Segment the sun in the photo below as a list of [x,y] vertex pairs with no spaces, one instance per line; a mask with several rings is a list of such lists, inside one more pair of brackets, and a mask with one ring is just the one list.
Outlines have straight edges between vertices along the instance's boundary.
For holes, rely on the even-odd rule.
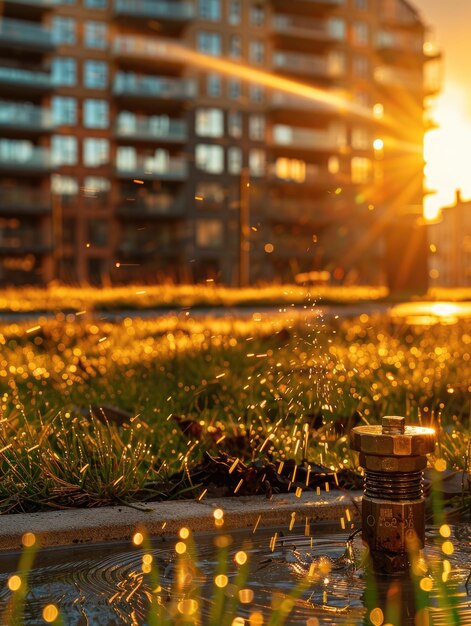
[[425,173],[426,187],[435,192],[425,197],[424,206],[424,215],[426,219],[432,221],[437,218],[441,207],[453,204],[456,190],[460,189],[464,198],[471,198],[471,178],[469,174],[469,165],[471,161],[471,119],[466,113],[464,96],[458,88],[453,88],[446,91],[438,98],[432,110],[432,115],[439,127],[428,132],[425,136],[424,155],[426,164]]

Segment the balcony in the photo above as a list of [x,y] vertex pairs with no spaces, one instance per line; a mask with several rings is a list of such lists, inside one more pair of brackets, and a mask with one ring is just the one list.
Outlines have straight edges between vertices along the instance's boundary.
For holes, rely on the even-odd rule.
[[182,68],[186,61],[181,48],[176,45],[171,39],[166,39],[161,37],[127,36],[116,36],[111,49],[113,54],[119,61],[122,66],[143,65],[147,65],[154,70],[158,67],[163,67],[177,70]]
[[326,79],[339,77],[344,74],[344,68],[335,63],[330,63],[328,59],[324,56],[305,54],[300,53],[276,51],[273,56],[273,68],[277,71],[290,74],[302,75],[315,78],[321,78]]
[[39,189],[28,187],[17,186],[13,187],[0,187],[0,214],[13,216],[24,215],[43,215],[51,212],[51,194],[48,192],[44,192]]
[[41,70],[25,69],[7,65],[2,65],[0,68],[0,84],[3,94],[7,92],[16,94],[25,93],[26,95],[47,93],[52,90],[53,86],[52,78],[50,73]]
[[27,142],[20,141],[14,142],[8,142],[5,140],[0,140],[0,172],[10,172],[15,174],[46,173],[51,170],[51,155],[48,149],[41,147],[32,145]]
[[195,17],[194,3],[183,0],[114,0],[114,13],[119,17],[148,20],[152,19],[171,24],[183,26]]
[[143,117],[132,119],[118,119],[115,129],[115,135],[121,139],[132,139],[133,141],[174,143],[181,143],[186,141],[188,137],[187,125],[184,120],[179,120],[171,119],[166,116],[154,116],[150,117]]
[[26,103],[5,101],[0,101],[0,127],[3,131],[25,133],[29,134],[50,132],[53,127],[51,111],[43,108]]
[[125,162],[118,158],[116,164],[116,175],[120,178],[129,179],[156,180],[185,181],[188,175],[188,165],[185,157],[177,157],[159,158],[152,156],[138,156],[130,162]]
[[194,81],[187,79],[170,78],[135,74],[134,73],[118,72],[115,77],[113,85],[113,92],[116,97],[124,99],[128,98],[133,99],[151,99],[155,104],[172,103],[176,101],[187,101],[192,99],[196,94],[196,85]]
[[343,128],[341,132],[338,130],[318,130],[307,128],[300,128],[281,125],[274,125],[270,143],[274,146],[279,146],[297,150],[324,151],[335,152],[340,150],[346,146],[346,134]]
[[290,38],[312,40],[316,42],[323,41],[329,42],[342,41],[345,34],[335,29],[333,23],[328,20],[315,19],[304,16],[278,14],[273,16],[272,23],[272,30],[275,35]]
[[54,50],[51,31],[38,23],[22,20],[7,18],[0,19],[0,47],[9,51],[16,50],[22,52],[48,52]]
[[316,14],[329,12],[346,4],[346,0],[288,0],[272,0],[273,7],[278,11],[282,12],[287,10],[288,5],[290,13],[305,16],[311,14],[311,13]]
[[439,92],[441,88],[441,77],[435,73],[427,72],[424,75],[420,66],[416,71],[407,69],[387,66],[380,66],[375,69],[374,78],[379,85],[389,89],[402,89],[414,93],[419,97],[426,95],[433,95]]
[[43,254],[52,251],[52,242],[50,233],[45,234],[39,230],[28,228],[20,228],[17,230],[4,230],[0,231],[0,254],[7,255],[20,255],[33,253],[38,254]]
[[3,5],[4,15],[9,17],[12,16],[30,19],[39,19],[43,13],[52,9],[54,5],[53,0],[3,0]]
[[139,198],[124,198],[121,202],[118,208],[118,215],[125,219],[136,220],[159,220],[178,219],[183,217],[185,210],[185,202],[182,196],[175,197],[170,195],[158,195]]

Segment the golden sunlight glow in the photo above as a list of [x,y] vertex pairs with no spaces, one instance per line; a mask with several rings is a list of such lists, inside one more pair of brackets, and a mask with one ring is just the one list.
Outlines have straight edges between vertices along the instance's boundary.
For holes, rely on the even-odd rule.
[[426,164],[425,173],[427,187],[435,192],[425,198],[424,207],[424,215],[428,220],[433,221],[439,217],[440,207],[453,205],[456,189],[461,189],[463,198],[467,199],[471,198],[471,178],[469,174],[469,164],[471,160],[471,120],[466,113],[463,94],[456,88],[447,91],[437,99],[436,103],[431,112],[433,118],[440,128],[430,130],[425,137],[424,152]]

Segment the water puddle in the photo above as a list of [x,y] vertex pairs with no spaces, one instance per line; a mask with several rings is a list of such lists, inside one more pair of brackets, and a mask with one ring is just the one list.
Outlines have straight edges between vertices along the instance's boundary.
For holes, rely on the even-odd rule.
[[[246,584],[248,603],[240,605],[236,615],[247,618],[254,610],[262,613],[266,621],[271,611],[273,594],[282,597],[294,589],[313,567],[319,574],[296,601],[287,623],[308,625],[337,624],[371,624],[369,616],[373,605],[381,608],[387,616],[386,604],[395,593],[400,595],[400,626],[414,626],[417,608],[417,590],[409,579],[378,579],[372,583],[359,564],[362,548],[360,537],[353,539],[351,552],[346,552],[346,532],[340,533],[324,526],[311,527],[312,537],[306,536],[300,527],[273,540],[274,530],[241,531],[231,532],[227,588],[229,593],[237,570],[234,560],[236,553],[243,548],[249,556],[250,573]],[[29,589],[25,611],[25,626],[43,625],[42,609],[51,602],[60,608],[65,624],[69,626],[85,626],[89,624],[108,626],[145,624],[149,593],[153,591],[152,581],[142,571],[144,550],[129,543],[109,543],[100,545],[42,550],[37,556],[29,578]],[[448,624],[471,625],[471,596],[466,594],[465,583],[471,564],[471,526],[455,525],[450,540],[454,547],[453,553],[445,558],[450,563],[446,592],[448,606],[444,606],[439,591],[442,580],[434,580],[429,594],[430,620],[419,623],[437,626]],[[211,608],[211,598],[218,561],[214,540],[218,535],[214,532],[196,536],[198,560],[192,570],[192,587],[200,587],[200,609],[204,620]],[[152,542],[150,553],[160,572],[161,596],[163,603],[169,602],[175,570],[175,539],[159,538]],[[19,554],[0,554],[0,616],[4,611],[11,596],[6,582],[17,569]],[[436,530],[428,530],[425,555],[428,562],[442,562],[445,557],[441,549],[443,541]],[[450,621],[451,603],[460,621]]]

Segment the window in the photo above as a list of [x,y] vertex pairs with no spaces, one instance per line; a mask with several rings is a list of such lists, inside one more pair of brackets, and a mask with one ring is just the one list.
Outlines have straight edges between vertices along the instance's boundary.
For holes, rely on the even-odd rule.
[[103,177],[87,176],[84,180],[83,194],[87,198],[105,198],[111,187],[111,184],[109,180]]
[[196,147],[196,167],[203,171],[214,174],[221,174],[224,170],[224,152],[222,147],[216,145],[198,144]]
[[107,245],[108,241],[108,221],[101,219],[93,219],[88,222],[88,242],[94,246],[102,247]]
[[356,9],[359,10],[367,10],[368,6],[368,0],[355,0],[354,4]]
[[75,59],[66,57],[54,58],[52,62],[52,78],[55,85],[60,86],[74,86],[77,81],[77,68]]
[[352,129],[351,142],[352,148],[357,149],[366,149],[370,148],[371,143],[368,130],[363,127],[356,127]]
[[72,45],[76,43],[76,23],[75,19],[68,17],[54,16],[52,22],[52,36],[54,44],[65,44]]
[[85,0],[85,7],[90,8],[104,9],[107,5],[107,0]]
[[229,57],[236,59],[241,59],[241,37],[238,35],[231,35],[229,42]]
[[228,86],[229,98],[235,100],[239,99],[241,95],[241,82],[239,78],[231,77],[229,80]]
[[106,88],[108,80],[108,67],[106,63],[102,61],[92,60],[86,60],[84,63],[84,83],[85,87],[98,89],[102,89]]
[[329,173],[332,174],[338,174],[340,170],[340,161],[338,157],[336,156],[330,156],[328,159],[327,168]]
[[218,220],[198,220],[196,224],[196,243],[198,247],[203,248],[213,248],[213,249],[222,247],[223,243],[223,223]]
[[258,65],[262,65],[264,62],[265,51],[264,42],[257,40],[250,40],[249,56],[250,60],[253,64]]
[[229,7],[228,18],[229,24],[234,25],[239,25],[241,18],[241,4],[240,0],[229,0]]
[[364,78],[368,77],[369,71],[369,62],[367,58],[362,56],[355,56],[353,60],[353,72],[355,76],[360,78]]
[[304,182],[306,178],[306,164],[303,160],[280,157],[275,161],[275,173],[276,177],[285,180],[291,180],[298,183]]
[[249,92],[249,96],[251,101],[254,102],[262,102],[264,98],[264,90],[263,86],[255,83],[251,83],[250,85]]
[[224,118],[222,110],[215,108],[201,108],[196,111],[196,134],[200,136],[215,137],[222,137],[224,133]]
[[346,28],[345,21],[340,18],[330,18],[328,21],[328,32],[330,36],[337,40],[344,40],[346,35]]
[[89,138],[85,138],[83,145],[83,161],[84,165],[90,167],[103,165],[108,163],[109,159],[109,143],[107,139]]
[[199,17],[207,20],[214,21],[219,21],[221,16],[220,15],[220,0],[199,0],[198,4],[199,10]]
[[235,175],[240,174],[242,167],[242,156],[241,149],[237,147],[230,147],[228,150],[228,172]]
[[54,96],[51,101],[52,115],[53,121],[55,125],[65,125],[72,126],[77,123],[77,103],[75,98],[58,96]]
[[228,132],[231,137],[238,138],[242,137],[242,114],[238,111],[233,111],[228,114]]
[[196,191],[196,197],[203,199],[198,202],[198,206],[205,208],[207,203],[219,204],[220,205],[224,202],[225,198],[225,194],[223,186],[219,183],[202,181],[197,184]]
[[116,163],[118,170],[125,171],[131,171],[137,169],[137,158],[135,148],[126,146],[118,146],[117,152]]
[[372,167],[372,163],[370,159],[363,157],[353,157],[351,160],[351,175],[353,183],[366,183],[370,181],[371,177]]
[[327,59],[329,75],[332,76],[339,76],[345,73],[346,67],[346,60],[344,52],[336,50],[329,51]]
[[77,164],[78,158],[78,149],[76,136],[57,135],[52,137],[52,142],[51,146],[52,150],[52,163],[57,166],[64,165],[73,165]]
[[219,74],[212,73],[207,75],[207,92],[208,96],[213,97],[220,97],[222,92],[221,79]]
[[258,149],[252,149],[249,153],[249,171],[252,176],[263,176],[265,173],[265,165],[266,161],[265,156],[265,151]]
[[265,12],[264,7],[258,4],[253,4],[250,9],[250,21],[251,25],[256,26],[263,26],[265,19]]
[[54,0],[53,3],[53,4],[58,5],[74,5],[76,4],[76,0]]
[[199,51],[209,55],[216,56],[220,56],[222,52],[222,48],[221,37],[218,33],[214,33],[205,31],[199,31],[197,37],[197,47]]
[[106,49],[108,44],[108,27],[105,22],[87,21],[85,25],[85,45],[87,48],[100,49]]
[[51,178],[51,189],[53,193],[62,196],[62,200],[64,200],[64,196],[77,196],[79,189],[78,182],[76,178],[70,176],[66,176],[55,174],[53,174]]
[[83,123],[86,128],[107,128],[109,124],[109,105],[107,101],[95,99],[87,99],[84,101],[83,118]]
[[353,27],[353,44],[360,46],[364,46],[368,44],[369,38],[369,30],[367,22],[354,22]]
[[251,140],[259,141],[263,141],[265,138],[265,119],[263,115],[255,114],[251,114],[249,120],[249,136]]

